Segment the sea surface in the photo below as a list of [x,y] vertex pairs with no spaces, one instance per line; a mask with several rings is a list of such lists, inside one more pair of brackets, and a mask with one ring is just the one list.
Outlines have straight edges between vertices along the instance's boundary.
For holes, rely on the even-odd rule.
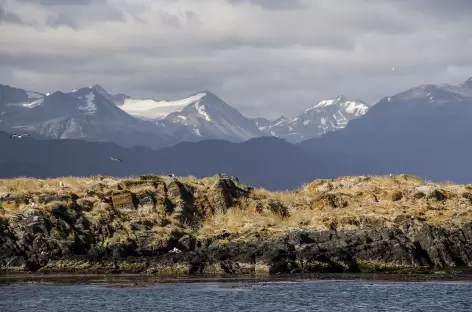
[[301,311],[366,311],[370,312],[381,311],[422,311],[433,312],[438,311],[447,312],[472,311],[472,282],[407,282],[344,280],[302,280],[298,281],[252,282],[243,281],[237,282],[220,282],[216,281],[189,283],[162,283],[129,287],[115,284],[80,284],[64,285],[37,283],[15,284],[0,286],[0,312],[41,311],[52,312],[56,311],[75,312],[98,311],[102,312],[175,311],[181,312],[186,311],[238,312],[253,311],[261,312],[284,311],[296,312]]

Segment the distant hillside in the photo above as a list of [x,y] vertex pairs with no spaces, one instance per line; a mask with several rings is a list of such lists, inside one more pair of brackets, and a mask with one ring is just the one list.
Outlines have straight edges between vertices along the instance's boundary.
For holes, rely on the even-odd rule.
[[[197,143],[182,143],[172,147],[154,151],[147,148],[124,148],[111,143],[88,142],[77,140],[37,140],[29,138],[17,139],[10,139],[8,133],[0,133],[0,142],[2,149],[0,156],[0,177],[32,176],[39,177],[104,175],[123,176],[149,173],[162,174],[194,175],[200,177],[223,173],[235,175],[245,183],[270,189],[291,189],[315,178],[325,176],[331,172],[321,159],[316,156],[280,139],[271,137],[254,139],[241,143],[233,143],[217,140],[202,141]],[[111,161],[110,156],[122,158],[123,163]]]
[[472,132],[472,91],[471,84],[466,83],[459,85],[422,85],[393,96],[386,97],[376,104],[363,116],[350,122],[345,129],[327,134],[320,138],[301,142],[299,146],[320,156],[324,153],[344,158],[344,162],[338,159],[343,175],[405,173],[414,174],[434,180],[448,180],[467,183],[472,182],[472,146],[467,143],[468,134]]

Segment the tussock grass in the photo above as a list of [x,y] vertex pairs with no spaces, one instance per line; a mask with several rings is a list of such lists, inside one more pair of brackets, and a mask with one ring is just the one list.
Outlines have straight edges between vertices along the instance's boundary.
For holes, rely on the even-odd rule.
[[[407,175],[392,176],[350,176],[331,179],[316,180],[292,191],[274,192],[260,188],[245,191],[233,198],[233,206],[227,207],[225,202],[227,194],[223,194],[217,183],[217,176],[198,179],[192,176],[175,178],[152,176],[117,178],[104,176],[84,177],[66,177],[51,179],[23,178],[0,180],[0,217],[6,218],[28,209],[51,211],[54,207],[71,205],[73,196],[87,218],[95,222],[106,219],[116,230],[116,236],[122,238],[149,235],[158,239],[169,236],[177,230],[183,233],[192,233],[200,237],[217,235],[224,231],[236,234],[242,239],[256,235],[265,236],[277,236],[296,229],[323,230],[357,229],[376,225],[393,226],[402,220],[411,218],[423,222],[454,227],[472,221],[472,185],[461,185],[448,182],[434,183]],[[140,205],[133,211],[117,211],[107,199],[115,193],[128,191],[139,197],[149,196],[154,199],[152,203]],[[191,196],[185,199],[179,194],[180,190],[175,183],[176,179]],[[139,228],[136,224],[149,224]]]

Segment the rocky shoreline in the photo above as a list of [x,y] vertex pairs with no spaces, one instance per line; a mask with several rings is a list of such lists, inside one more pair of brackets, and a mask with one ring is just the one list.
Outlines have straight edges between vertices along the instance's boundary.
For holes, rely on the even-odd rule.
[[356,282],[373,283],[472,283],[472,272],[452,271],[454,272],[440,272],[440,274],[421,274],[381,273],[324,273],[302,274],[294,274],[263,276],[245,275],[221,275],[173,276],[165,277],[141,274],[48,274],[32,273],[0,274],[0,286],[21,285],[54,285],[58,286],[79,285],[91,285],[120,288],[152,287],[156,285],[169,284],[200,284],[211,283],[237,285],[243,286],[252,285],[264,285],[281,283],[346,282],[352,281]]
[[[223,228],[211,234],[201,232],[207,219],[218,213],[227,214],[230,209],[241,209],[241,202],[246,204],[244,212],[282,220],[298,212],[280,200],[254,197],[252,188],[242,185],[233,177],[219,177],[195,184],[161,177],[142,177],[134,180],[119,181],[111,187],[103,181],[89,185],[82,195],[69,189],[46,195],[33,189],[3,196],[0,217],[0,272],[32,272],[48,274],[142,274],[160,276],[246,276],[267,276],[293,274],[348,273],[434,274],[445,272],[468,272],[472,267],[472,222],[467,220],[458,226],[452,226],[446,222],[435,224],[423,218],[402,214],[394,218],[392,222],[381,222],[375,218],[364,218],[362,223],[350,228],[327,222],[325,228],[287,228],[283,233],[267,234],[267,230],[234,232]],[[421,197],[415,188],[411,195],[416,204],[425,203],[434,209],[444,206],[448,199],[467,198],[462,193],[454,197],[446,190],[435,190]],[[332,189],[324,192],[319,210],[312,210],[313,215],[324,209],[335,211],[348,209],[352,202],[344,199],[348,195],[336,193]],[[409,195],[404,190],[401,196],[406,201]],[[41,208],[32,206],[31,202],[42,204]]]

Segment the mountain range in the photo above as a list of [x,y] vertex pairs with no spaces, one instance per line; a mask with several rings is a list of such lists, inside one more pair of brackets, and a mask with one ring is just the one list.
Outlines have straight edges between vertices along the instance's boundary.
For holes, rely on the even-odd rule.
[[334,99],[324,100],[308,108],[301,114],[294,118],[287,118],[282,116],[273,122],[267,124],[260,120],[256,121],[260,124],[259,128],[263,133],[285,139],[290,142],[300,142],[304,140],[319,137],[329,132],[343,129],[347,125],[349,121],[357,118],[365,114],[368,110],[370,106],[359,100],[354,101],[350,100],[344,96],[340,96]]
[[309,108],[296,118],[271,121],[263,118],[247,118],[210,91],[198,92],[183,99],[173,100],[161,100],[133,98],[124,94],[111,94],[99,85],[76,89],[66,93],[60,91],[46,94],[0,85],[0,130],[11,132],[25,131],[32,132],[37,138],[71,139],[112,142],[125,147],[144,146],[155,148],[170,146],[182,142],[195,142],[208,139],[217,139],[240,142],[253,138],[268,136],[276,136],[292,142],[299,142],[305,139],[318,137],[325,133],[343,128],[349,120],[359,117],[367,111],[368,106],[359,101],[351,101],[344,97],[340,97],[334,100],[325,100]]
[[297,145],[318,155],[327,153],[345,158],[342,173],[351,175],[364,174],[410,173],[436,180],[450,180],[460,182],[472,182],[472,165],[469,160],[472,156],[472,146],[468,143],[468,136],[472,131],[472,78],[459,85],[421,85],[392,96],[385,97],[376,104],[362,117],[351,121],[343,130],[329,133],[317,139],[306,140]]
[[[459,85],[421,85],[395,95],[387,96],[374,105],[365,110],[359,105],[355,105],[359,115],[347,123],[344,127],[298,143],[291,143],[282,138],[272,137],[252,138],[243,142],[234,142],[218,139],[212,139],[174,144],[155,150],[144,146],[128,148],[109,142],[86,142],[81,138],[60,140],[43,137],[38,141],[34,138],[10,139],[8,133],[0,131],[0,177],[11,177],[23,175],[45,177],[69,175],[117,175],[173,173],[177,175],[193,175],[200,177],[223,173],[239,176],[241,182],[274,190],[290,189],[317,178],[332,178],[343,175],[388,174],[408,173],[436,181],[449,180],[464,183],[472,183],[472,149],[466,136],[472,132],[472,78]],[[75,90],[76,95],[66,94],[68,99],[72,96],[78,101],[65,105],[47,98],[63,97],[64,93],[45,95],[27,92],[3,86],[0,96],[2,122],[12,126],[33,124],[38,120],[47,120],[51,115],[58,120],[67,114],[77,116],[94,116],[88,121],[97,128],[98,113],[103,111],[91,104],[104,105],[108,114],[115,114],[125,122],[138,127],[181,127],[189,137],[196,133],[192,129],[196,120],[213,121],[216,109],[210,109],[204,101],[205,111],[199,110],[202,101],[186,104],[180,111],[167,114],[165,118],[146,120],[133,116],[118,107],[122,104],[108,101],[106,105],[96,100],[104,98],[89,90]],[[188,114],[189,125],[181,124],[166,120],[167,116],[185,121],[177,116],[193,113],[193,120]],[[249,119],[255,127],[270,127],[272,122],[261,118]],[[8,105],[8,96],[22,98],[13,105]],[[111,156],[121,158],[123,163],[109,161]],[[160,135],[159,140],[168,140],[170,136]],[[23,111],[37,112],[37,116],[29,115]],[[96,97],[91,101],[91,92]],[[334,106],[335,100],[327,107]]]

